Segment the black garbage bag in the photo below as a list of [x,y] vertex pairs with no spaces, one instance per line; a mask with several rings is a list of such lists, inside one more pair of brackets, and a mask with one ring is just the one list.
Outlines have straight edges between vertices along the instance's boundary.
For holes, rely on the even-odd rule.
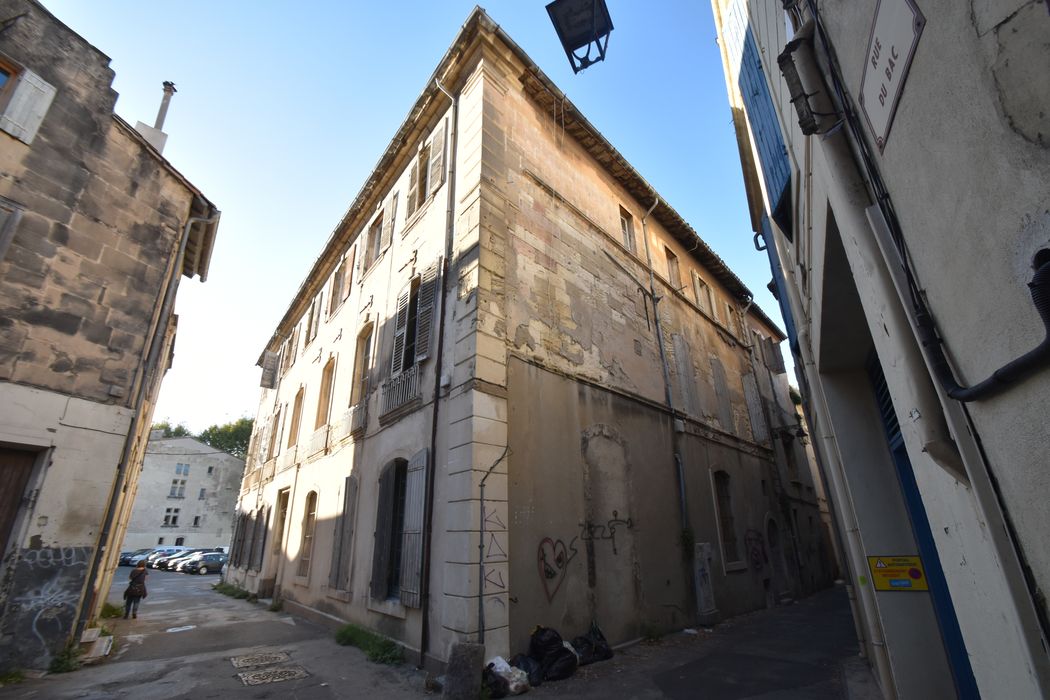
[[539,687],[542,683],[544,679],[542,666],[540,662],[524,654],[519,654],[510,659],[509,664],[513,667],[519,668],[527,674],[529,683],[531,687]]
[[563,645],[559,651],[555,651],[548,655],[542,663],[545,681],[553,681],[560,680],[571,677],[577,669],[579,664],[579,659],[576,653],[570,648]]
[[537,626],[533,631],[530,637],[529,651],[528,655],[533,659],[543,664],[548,656],[559,651],[563,645],[563,641],[559,633],[554,629],[541,626]]
[[488,697],[495,699],[507,697],[510,691],[509,681],[493,669],[493,664],[489,664],[483,671],[482,682],[482,688],[488,690]]
[[590,630],[586,636],[590,639],[593,646],[594,661],[601,661],[609,659],[613,657],[613,651],[596,622],[592,620]]

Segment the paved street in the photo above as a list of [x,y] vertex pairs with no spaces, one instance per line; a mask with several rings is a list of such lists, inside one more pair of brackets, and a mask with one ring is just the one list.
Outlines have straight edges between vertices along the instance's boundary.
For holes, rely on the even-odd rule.
[[[219,595],[210,590],[217,578],[152,571],[149,580],[150,594],[140,610],[139,620],[107,620],[117,638],[111,658],[101,664],[0,689],[0,698],[85,699],[134,698],[138,700],[188,698],[365,698],[376,700],[424,696],[423,674],[408,665],[392,668],[369,663],[358,649],[337,646],[328,630],[281,613],[272,613],[264,606]],[[585,667],[569,680],[545,684],[529,693],[535,697],[605,698],[738,700],[755,697],[806,700],[847,697],[856,700],[879,697],[863,665],[856,657],[857,648],[844,589],[838,587],[790,606],[750,614],[694,635],[680,634],[623,649],[611,660]],[[245,687],[238,672],[276,669],[306,677]],[[288,655],[286,659],[247,669],[234,668],[230,658],[267,653]],[[115,588],[121,591],[128,568],[121,568]],[[119,603],[119,592],[109,599]]]

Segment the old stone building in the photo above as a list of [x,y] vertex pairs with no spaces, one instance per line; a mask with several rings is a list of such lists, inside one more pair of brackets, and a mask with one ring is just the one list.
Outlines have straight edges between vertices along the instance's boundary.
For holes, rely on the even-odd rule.
[[490,654],[522,650],[535,624],[553,625],[571,638],[597,619],[613,643],[760,608],[830,583],[830,546],[821,524],[814,482],[778,348],[783,335],[752,301],[748,289],[482,10],[474,10],[302,284],[262,355],[263,387],[240,503],[241,518],[228,579],[262,595],[277,595],[293,612],[359,623],[394,638],[431,664],[444,662],[453,642],[482,639]]
[[1050,551],[1043,542],[1050,517],[1046,419],[1040,408],[1050,393],[1050,206],[1050,80],[1050,11],[1043,0],[993,2],[713,0],[754,229],[761,236],[772,267],[816,443],[843,536],[859,637],[885,697],[1044,698],[1050,696],[1046,595],[1050,582]]
[[174,545],[201,548],[229,547],[233,533],[235,511],[244,469],[244,460],[215,448],[192,437],[163,438],[163,431],[153,431],[150,436],[138,481],[137,494],[121,548],[125,551],[162,545]]
[[217,209],[134,129],[114,114],[113,74],[107,57],[32,0],[4,0],[0,2],[0,520],[0,667],[42,667],[101,606],[129,512],[156,396],[171,355],[176,327],[173,304],[180,278],[206,275],[218,218]]

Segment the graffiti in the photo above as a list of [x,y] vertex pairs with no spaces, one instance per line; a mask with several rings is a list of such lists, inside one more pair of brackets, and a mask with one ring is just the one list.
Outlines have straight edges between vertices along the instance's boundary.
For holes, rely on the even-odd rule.
[[755,530],[748,530],[745,536],[745,546],[747,550],[748,558],[752,570],[756,572],[760,572],[764,570],[768,560],[763,534]]
[[632,518],[620,519],[617,511],[613,509],[613,517],[604,524],[592,524],[589,522],[580,523],[580,530],[579,539],[583,541],[606,540],[610,540],[612,544],[613,553],[618,554],[616,542],[616,533],[618,526],[628,530],[633,529],[634,525]]
[[13,650],[12,659],[16,664],[26,667],[45,667],[50,661],[54,650],[61,647],[72,632],[92,551],[91,546],[54,548],[24,549],[19,554],[10,583],[11,602],[1,633],[7,639],[20,639],[17,650]]
[[87,564],[87,548],[79,547],[63,547],[59,548],[34,549],[24,550],[21,560],[29,569],[45,569],[72,567]]
[[575,546],[577,538],[573,538],[568,546],[560,539],[543,538],[540,542],[537,553],[538,566],[540,577],[548,602],[552,601],[565,579],[568,565],[579,554]]
[[494,569],[487,569],[485,575],[486,586],[491,585],[504,591],[506,587],[504,579],[501,571]]
[[507,559],[507,554],[504,548],[500,544],[495,533],[490,533],[486,551],[486,559],[494,559],[503,560]]
[[486,510],[484,521],[487,526],[491,526],[491,529],[498,530],[506,530],[507,528],[501,519],[496,509],[490,511]]

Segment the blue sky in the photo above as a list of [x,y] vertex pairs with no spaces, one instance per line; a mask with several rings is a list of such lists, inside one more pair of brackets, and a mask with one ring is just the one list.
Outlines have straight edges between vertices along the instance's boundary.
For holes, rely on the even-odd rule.
[[[205,1],[43,0],[50,11],[111,58],[119,100],[115,111],[130,122],[154,122],[164,79],[178,85],[164,129],[169,135],[164,155],[224,212],[207,283],[183,281],[176,307],[180,320],[174,365],[164,383],[155,418],[183,422],[193,430],[255,413],[259,396],[257,358],[311,264],[371,170],[474,5],[471,1],[335,2]],[[703,0],[651,2],[607,0],[614,26],[606,60],[574,76],[541,1],[496,0],[482,5],[607,138],[745,281],[764,310],[779,322],[778,306],[765,288],[770,276],[765,254],[755,252],[710,5]]]

